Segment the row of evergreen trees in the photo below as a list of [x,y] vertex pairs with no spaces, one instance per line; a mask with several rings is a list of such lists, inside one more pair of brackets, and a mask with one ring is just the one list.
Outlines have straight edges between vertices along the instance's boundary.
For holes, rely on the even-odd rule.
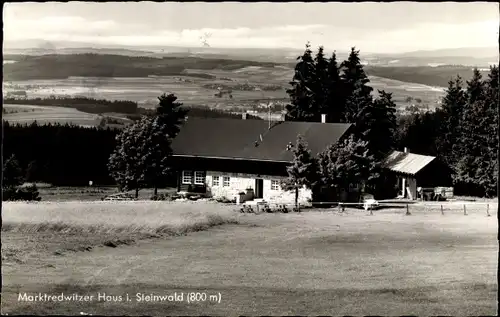
[[494,196],[497,191],[498,165],[498,131],[499,117],[498,113],[499,87],[498,66],[492,66],[487,78],[482,78],[481,74],[476,68],[473,72],[472,79],[464,84],[460,76],[450,81],[441,107],[434,112],[409,115],[399,118],[398,127],[397,143],[408,147],[418,153],[437,156],[455,170],[454,180],[457,191],[466,194],[477,196]]
[[308,42],[302,56],[299,56],[293,79],[290,83],[292,87],[286,91],[290,97],[290,103],[287,107],[286,121],[306,121],[319,122],[322,114],[326,114],[327,121],[333,123],[351,123],[355,127],[353,131],[358,139],[366,141],[371,154],[379,159],[393,147],[394,135],[396,127],[396,106],[392,99],[392,94],[379,90],[379,97],[374,100],[372,94],[373,90],[369,85],[369,80],[360,61],[359,51],[352,47],[348,59],[338,64],[335,51],[329,59],[325,57],[324,49],[320,46],[314,57]]
[[390,93],[379,91],[379,96],[374,100],[368,78],[361,63],[358,50],[353,47],[347,59],[339,64],[335,52],[329,58],[325,57],[324,49],[320,46],[314,57],[309,42],[302,56],[298,57],[294,75],[287,92],[290,97],[290,103],[287,107],[286,120],[319,122],[322,114],[326,115],[328,123],[352,123],[351,135],[340,144],[333,144],[316,158],[311,157],[301,137],[298,138],[295,150],[295,159],[289,170],[290,177],[284,184],[285,188],[291,189],[306,185],[316,191],[320,188],[332,190],[336,196],[343,190],[348,191],[349,186],[363,184],[372,192],[383,186],[380,170],[380,163],[390,150],[394,148],[396,125],[396,106]]
[[[378,97],[374,99],[368,78],[360,61],[359,52],[352,47],[349,58],[338,65],[335,52],[327,59],[321,46],[314,57],[309,43],[303,54],[299,56],[291,86],[287,91],[290,97],[286,118],[290,121],[319,121],[321,114],[326,114],[329,122],[353,124],[352,136],[341,144],[333,145],[317,158],[309,158],[304,144],[299,146],[300,137],[296,149],[304,150],[295,154],[295,161],[290,170],[290,179],[287,186],[319,184],[324,187],[332,187],[337,189],[361,182],[366,184],[373,193],[387,186],[380,168],[381,161],[393,149],[408,147],[415,153],[437,156],[445,162],[456,172],[454,176],[455,185],[461,194],[493,196],[497,189],[498,165],[498,66],[491,67],[487,80],[483,80],[479,71],[475,69],[471,80],[464,86],[460,76],[450,82],[440,109],[432,113],[419,113],[401,118],[396,118],[396,106],[392,100],[392,94],[378,90]],[[305,174],[315,179],[305,180]]]

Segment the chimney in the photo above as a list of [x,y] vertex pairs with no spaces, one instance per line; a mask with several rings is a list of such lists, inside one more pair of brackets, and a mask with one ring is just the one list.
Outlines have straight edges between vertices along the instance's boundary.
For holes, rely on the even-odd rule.
[[242,119],[245,120],[247,119],[247,113],[242,113]]
[[321,114],[321,123],[326,123],[326,114]]

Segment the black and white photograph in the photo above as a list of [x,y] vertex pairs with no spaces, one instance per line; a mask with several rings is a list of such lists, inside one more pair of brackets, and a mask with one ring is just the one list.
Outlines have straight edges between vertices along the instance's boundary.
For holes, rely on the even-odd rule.
[[498,314],[499,70],[500,8],[498,2],[8,2],[3,5],[1,301],[1,315],[132,316],[309,316],[403,316],[493,316]]

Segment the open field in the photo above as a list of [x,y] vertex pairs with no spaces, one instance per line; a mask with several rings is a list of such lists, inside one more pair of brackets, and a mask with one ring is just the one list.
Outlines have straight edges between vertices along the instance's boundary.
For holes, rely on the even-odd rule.
[[374,90],[374,97],[378,96],[377,90],[383,90],[393,94],[393,99],[398,107],[403,108],[410,104],[406,101],[406,97],[411,97],[414,99],[421,99],[421,104],[414,101],[410,102],[418,107],[427,104],[431,110],[432,110],[440,106],[441,99],[445,96],[445,88],[441,87],[434,87],[421,84],[405,82],[391,79],[373,76],[369,76],[370,81],[370,85]]
[[4,104],[3,108],[8,112],[3,114],[3,119],[14,124],[18,123],[21,124],[30,124],[36,120],[38,124],[58,123],[63,124],[67,123],[84,126],[95,126],[99,124],[101,116],[82,112],[73,108],[28,105],[8,104]]
[[[193,69],[187,69],[184,75],[152,77],[121,78],[115,77],[104,78],[82,77],[71,77],[67,79],[47,79],[16,81],[10,81],[4,85],[6,92],[23,90],[29,98],[56,96],[81,96],[114,100],[129,100],[138,102],[139,106],[149,108],[157,104],[157,97],[163,93],[175,93],[185,105],[198,105],[216,108],[226,108],[245,105],[249,106],[272,100],[285,102],[289,100],[286,90],[289,86],[288,82],[293,78],[293,70],[284,66],[266,67],[251,66],[234,70],[216,69],[211,70]],[[405,108],[408,104],[405,100],[408,96],[421,99],[423,104],[428,104],[431,109],[436,107],[437,102],[444,93],[442,88],[404,82],[371,76],[371,85],[375,90],[382,89],[392,93],[397,106]],[[214,95],[218,93],[217,86],[232,87],[231,99],[227,93],[220,97]],[[268,90],[262,89],[269,85],[282,86],[281,90]],[[255,90],[241,90],[240,85],[248,85]],[[210,77],[206,78],[199,77],[199,74]]]
[[[77,315],[81,312],[103,315],[226,315],[230,314],[275,315],[495,315],[498,287],[496,281],[498,247],[496,205],[491,208],[492,217],[486,217],[483,204],[469,203],[467,217],[461,211],[451,212],[451,202],[443,215],[437,210],[429,210],[418,204],[411,206],[412,216],[404,216],[404,209],[382,209],[369,217],[365,212],[348,209],[343,214],[334,210],[308,211],[298,214],[233,214],[231,208],[209,203],[149,203],[145,202],[89,203],[68,202],[31,204],[15,203],[4,204],[2,236],[2,256],[11,258],[3,263],[2,312],[12,314],[58,314]],[[184,223],[199,219],[206,221],[212,214],[214,219],[236,219],[238,223],[208,229],[170,238],[153,238],[161,226]],[[18,293],[38,293],[93,296],[92,301],[37,302],[33,303],[18,301]],[[167,301],[139,302],[135,294],[169,295],[175,292],[185,294],[182,301]],[[122,246],[117,247],[94,247],[111,238],[112,234],[121,235]],[[187,292],[198,292],[208,295],[205,301],[186,303]],[[122,239],[141,231],[150,235],[130,245]],[[118,296],[115,301],[98,301],[98,293]],[[82,228],[74,234],[62,224],[72,223],[68,228]]]

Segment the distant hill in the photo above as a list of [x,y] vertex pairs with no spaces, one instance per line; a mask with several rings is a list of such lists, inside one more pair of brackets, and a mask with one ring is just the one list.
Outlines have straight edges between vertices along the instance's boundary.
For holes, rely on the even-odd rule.
[[399,56],[412,57],[465,57],[484,58],[488,58],[499,55],[499,46],[492,46],[490,47],[475,47],[453,48],[448,49],[428,50],[422,50],[410,52],[399,54]]
[[87,77],[138,77],[182,75],[188,69],[196,69],[211,70],[215,69],[234,70],[252,66],[271,67],[283,65],[275,63],[230,59],[208,59],[197,57],[169,57],[135,56],[90,54],[72,54],[29,56],[8,56],[8,59],[14,59],[18,62],[3,65],[3,71],[4,81],[13,80],[48,79],[64,79],[72,76]]
[[400,67],[398,66],[406,67],[429,66],[436,67],[434,66],[450,65],[473,66],[486,68],[493,64],[498,64],[499,56],[499,51],[498,47],[483,47],[475,48],[459,48],[435,50],[419,51],[409,52],[397,54],[362,54],[361,57],[364,58],[368,65]]

